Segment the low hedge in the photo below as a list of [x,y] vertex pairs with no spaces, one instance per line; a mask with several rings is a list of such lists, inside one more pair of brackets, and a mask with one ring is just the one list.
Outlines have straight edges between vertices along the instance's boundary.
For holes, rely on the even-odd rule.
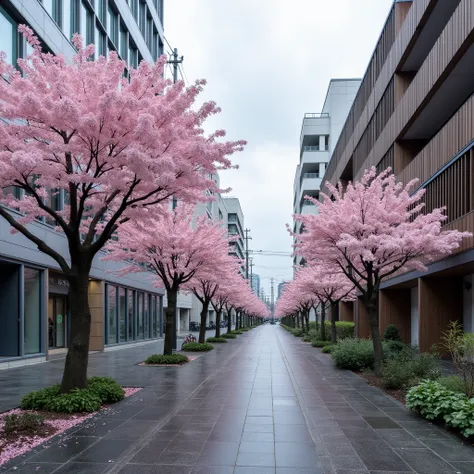
[[230,333],[237,335],[241,335],[244,334],[244,331],[240,330],[234,330]]
[[183,344],[182,349],[183,351],[188,352],[204,352],[209,351],[214,349],[214,347],[210,344],[206,342],[204,343],[192,342],[187,344]]
[[313,339],[311,343],[312,347],[321,348],[327,346],[331,344],[327,341],[315,340]]
[[335,345],[327,345],[323,347],[322,348],[322,352],[325,353],[332,353],[333,349],[334,351]]
[[465,394],[459,393],[449,390],[439,383],[435,381],[424,381],[409,390],[406,397],[406,407],[416,412],[427,419],[442,421],[449,427],[458,429],[466,439],[474,434],[474,399],[469,399]]
[[230,333],[224,333],[226,334],[222,334],[221,337],[225,339],[236,339],[238,335]]
[[145,360],[145,364],[164,364],[169,365],[174,364],[178,365],[179,364],[183,364],[189,362],[188,357],[182,354],[162,355],[164,354],[154,354]]
[[222,337],[211,337],[206,339],[206,342],[211,343],[227,343],[227,342],[226,338]]
[[91,412],[96,411],[105,403],[114,403],[123,399],[126,394],[120,385],[110,377],[93,377],[88,380],[88,389],[77,389],[65,394],[61,394],[59,384],[36,391],[34,391],[22,397],[20,405],[22,409],[69,413],[82,412]]
[[374,365],[374,357],[373,344],[370,339],[356,339],[348,338],[339,342],[332,351],[331,354],[336,366],[342,369],[357,370],[372,369]]

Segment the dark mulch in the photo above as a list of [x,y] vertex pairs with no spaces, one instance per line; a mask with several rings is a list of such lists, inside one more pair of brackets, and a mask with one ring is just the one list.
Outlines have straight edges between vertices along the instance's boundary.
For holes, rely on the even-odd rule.
[[405,390],[393,390],[384,388],[382,384],[382,379],[374,374],[365,372],[354,372],[369,383],[369,385],[377,387],[384,391],[386,393],[402,403],[405,404],[405,398],[406,394]]

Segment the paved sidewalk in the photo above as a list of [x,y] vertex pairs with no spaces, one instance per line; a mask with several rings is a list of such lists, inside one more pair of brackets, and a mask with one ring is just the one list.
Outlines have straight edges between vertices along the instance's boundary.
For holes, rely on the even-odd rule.
[[[279,327],[266,325],[250,332],[181,368],[154,368],[133,366],[133,358],[120,357],[114,376],[131,377],[147,386],[140,393],[119,404],[109,413],[99,416],[64,439],[53,443],[48,449],[40,448],[9,472],[23,473],[154,474],[391,474],[413,472],[424,474],[474,473],[474,450],[456,438],[407,412],[399,403],[367,384],[354,373],[335,370],[329,357],[292,336]],[[93,370],[102,370],[98,363]]]

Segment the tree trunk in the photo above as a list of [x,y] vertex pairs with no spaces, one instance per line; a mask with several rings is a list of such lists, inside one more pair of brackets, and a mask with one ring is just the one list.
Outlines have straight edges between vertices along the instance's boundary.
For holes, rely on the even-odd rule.
[[220,311],[216,311],[216,324],[215,337],[220,337],[220,327],[222,310],[218,310]]
[[227,332],[230,333],[232,330],[232,310],[231,310],[229,311],[228,312],[227,328]]
[[167,306],[165,314],[166,328],[164,347],[164,355],[171,355],[173,352],[174,339],[175,323],[175,316],[178,291],[178,289],[172,289],[167,291]]
[[200,312],[201,318],[200,329],[198,342],[200,343],[204,343],[206,338],[206,326],[208,311],[209,305],[209,301],[204,299],[203,306],[201,313]]
[[336,345],[337,341],[337,332],[336,328],[337,310],[336,304],[331,304],[331,343]]
[[365,301],[367,312],[369,325],[371,330],[371,335],[373,343],[375,364],[374,365],[374,371],[377,376],[381,376],[382,367],[383,361],[383,352],[382,339],[379,327],[378,308],[377,293],[375,293],[370,299],[366,299]]
[[325,304],[322,304],[321,307],[321,326],[320,331],[321,335],[321,339],[323,342],[326,338],[325,329],[325,319],[326,311]]
[[70,334],[69,347],[67,355],[60,389],[61,393],[67,393],[76,388],[81,389],[87,388],[87,373],[91,324],[91,315],[89,306],[88,295],[89,278],[90,264],[82,261],[80,265],[71,265],[71,275],[68,275],[69,287],[68,297],[70,312]]
[[308,334],[310,329],[309,326],[309,311],[311,310],[306,310],[304,314],[304,315],[306,322],[306,331]]

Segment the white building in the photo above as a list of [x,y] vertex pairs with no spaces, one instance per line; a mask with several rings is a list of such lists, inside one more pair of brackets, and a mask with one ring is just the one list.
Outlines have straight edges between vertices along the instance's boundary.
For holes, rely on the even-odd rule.
[[[360,84],[361,79],[331,79],[323,108],[321,113],[306,113],[303,119],[300,137],[300,144],[299,148],[300,154],[294,180],[294,189],[293,210],[295,214],[318,214],[317,206],[303,198],[308,195],[318,199],[325,170],[348,114]],[[300,233],[300,223],[294,222],[294,232]],[[294,265],[301,264],[301,259],[295,256]]]

